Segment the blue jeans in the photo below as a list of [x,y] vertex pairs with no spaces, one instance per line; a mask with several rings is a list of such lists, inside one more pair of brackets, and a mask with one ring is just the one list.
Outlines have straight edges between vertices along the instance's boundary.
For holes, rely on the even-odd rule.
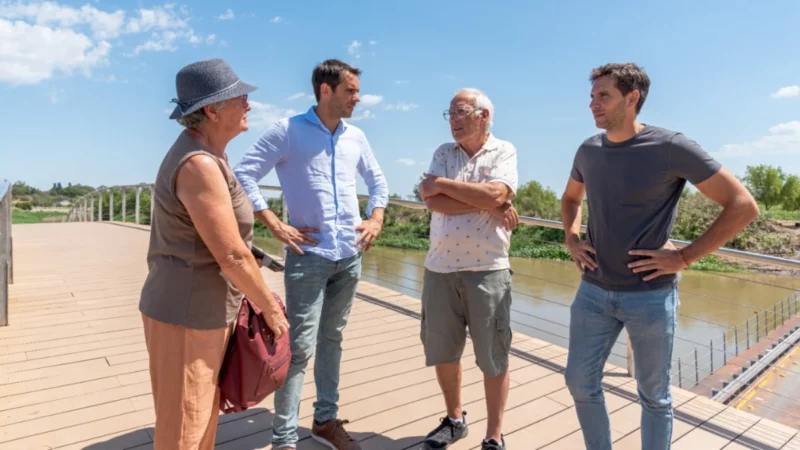
[[338,390],[340,370],[342,333],[346,325],[361,272],[361,254],[337,261],[332,261],[308,252],[304,255],[295,254],[290,248],[287,252],[285,268],[286,305],[289,324],[292,356],[285,385],[275,393],[275,410],[272,442],[274,447],[298,442],[297,432],[299,409],[307,364],[316,349],[314,375],[317,391],[317,400],[314,404],[314,419],[321,423],[337,417],[339,395]]
[[606,290],[587,282],[582,282],[571,307],[569,351],[565,379],[573,399],[587,450],[612,450],[609,418],[602,387],[603,367],[624,325],[630,337],[635,363],[635,373],[642,410],[641,423],[642,448],[650,450],[670,449],[671,445],[673,414],[670,384],[671,364],[678,299],[677,286],[642,292],[615,292]]

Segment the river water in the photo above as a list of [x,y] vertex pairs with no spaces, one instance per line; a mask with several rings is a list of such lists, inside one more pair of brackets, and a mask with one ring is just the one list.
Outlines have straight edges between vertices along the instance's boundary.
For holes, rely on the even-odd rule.
[[[694,385],[696,368],[700,378],[708,374],[710,367],[719,368],[723,361],[723,347],[729,360],[737,347],[733,335],[737,335],[740,351],[746,347],[748,325],[751,343],[755,342],[757,329],[762,340],[765,327],[772,329],[775,324],[781,325],[781,304],[785,305],[783,315],[795,314],[797,305],[793,290],[800,288],[800,277],[754,273],[721,274],[686,270],[679,286],[680,305],[673,359],[681,358],[682,383],[684,387]],[[580,280],[580,275],[572,262],[520,258],[512,258],[513,284],[512,324],[515,331],[566,347],[568,342],[569,308]],[[373,247],[363,258],[363,280],[419,298],[422,289],[423,267],[426,251]],[[626,363],[625,332],[623,331],[609,359],[610,363],[625,367]],[[274,239],[256,238],[256,245],[273,254],[282,254],[282,245]],[[674,384],[678,385],[678,368],[674,367]],[[696,367],[694,360],[695,348],[698,359]],[[758,322],[756,326],[755,314],[758,310]]]

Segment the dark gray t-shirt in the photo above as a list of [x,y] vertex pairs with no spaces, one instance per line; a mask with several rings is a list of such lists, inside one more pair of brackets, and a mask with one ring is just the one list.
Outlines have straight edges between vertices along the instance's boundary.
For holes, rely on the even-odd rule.
[[628,251],[634,249],[660,249],[669,239],[677,212],[677,204],[687,181],[697,185],[717,172],[722,166],[704,151],[699,145],[682,134],[646,124],[637,136],[622,143],[609,142],[604,133],[589,138],[578,148],[570,177],[585,184],[589,211],[587,239],[596,250],[597,270],[587,270],[582,279],[606,289],[614,291],[643,291],[663,288],[678,282],[679,275],[666,275],[647,282],[642,279],[651,272],[634,273],[627,267],[628,263],[644,258],[628,255]]

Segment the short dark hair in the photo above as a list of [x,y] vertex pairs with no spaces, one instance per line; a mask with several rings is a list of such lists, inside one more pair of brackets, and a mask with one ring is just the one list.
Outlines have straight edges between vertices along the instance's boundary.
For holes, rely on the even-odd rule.
[[619,89],[623,95],[626,95],[634,90],[638,90],[640,95],[639,99],[636,106],[636,114],[640,112],[645,102],[650,86],[650,80],[644,69],[633,63],[611,63],[593,69],[589,80],[593,82],[597,79],[604,76],[611,76],[615,81],[617,89]]
[[344,72],[348,72],[358,77],[361,73],[361,70],[350,65],[342,61],[335,59],[328,59],[315,67],[312,76],[312,81],[315,97],[318,102],[321,94],[321,85],[324,83],[329,85],[335,90],[338,85],[342,82]]

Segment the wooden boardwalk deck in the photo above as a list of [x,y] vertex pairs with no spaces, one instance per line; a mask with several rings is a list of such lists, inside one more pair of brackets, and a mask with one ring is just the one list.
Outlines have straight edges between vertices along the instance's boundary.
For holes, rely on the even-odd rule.
[[[11,286],[10,325],[0,329],[0,449],[151,449],[154,418],[141,320],[137,307],[140,288],[146,274],[145,256],[148,238],[147,228],[99,223],[70,223],[14,226],[16,284]],[[433,369],[425,367],[418,331],[419,300],[362,281],[345,336],[341,379],[340,416],[352,421],[348,428],[367,450],[417,448],[421,439],[445,412]],[[508,449],[583,449],[575,408],[562,378],[567,351],[563,348],[515,332],[511,369],[512,388],[504,424]],[[675,391],[674,449],[800,449],[798,431],[677,389]],[[605,383],[616,449],[639,449],[639,405],[636,401],[636,384],[620,369],[609,365]],[[272,396],[261,405],[244,413],[220,417],[217,449],[270,449]],[[464,359],[463,398],[472,430],[470,437],[451,448],[460,449],[477,448],[484,429],[486,415],[481,375],[474,363],[469,344]],[[301,436],[308,437],[315,389],[309,370],[301,407]],[[265,270],[265,277],[275,292],[283,293],[282,278]],[[304,439],[298,449],[323,449],[310,439]]]

